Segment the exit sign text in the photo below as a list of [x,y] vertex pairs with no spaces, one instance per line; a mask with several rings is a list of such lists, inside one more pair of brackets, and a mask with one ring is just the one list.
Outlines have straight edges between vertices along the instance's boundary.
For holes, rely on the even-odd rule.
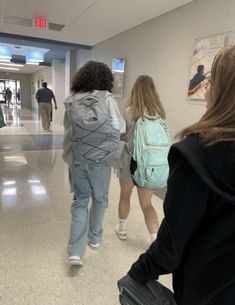
[[47,19],[43,17],[34,17],[33,22],[33,24],[34,28],[47,29]]

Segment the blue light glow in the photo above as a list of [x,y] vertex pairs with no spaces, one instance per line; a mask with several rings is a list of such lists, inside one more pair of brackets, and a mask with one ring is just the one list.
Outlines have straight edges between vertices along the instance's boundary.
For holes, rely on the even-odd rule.
[[124,73],[125,67],[125,60],[122,58],[118,59],[113,59],[112,64],[112,72],[117,72]]
[[26,56],[26,64],[37,64],[44,61],[44,56],[42,52],[35,50],[30,50]]
[[0,46],[0,60],[8,60],[12,59],[12,48],[4,46]]

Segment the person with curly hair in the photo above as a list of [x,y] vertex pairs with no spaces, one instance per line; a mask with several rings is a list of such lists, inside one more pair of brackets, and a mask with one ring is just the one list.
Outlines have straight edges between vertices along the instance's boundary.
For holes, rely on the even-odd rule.
[[[105,210],[108,206],[108,196],[111,174],[112,158],[109,159],[105,158],[101,161],[89,162],[89,160],[84,160],[84,155],[78,150],[78,154],[74,147],[71,136],[72,117],[77,107],[72,107],[83,101],[89,110],[88,113],[94,113],[89,103],[91,96],[104,105],[106,110],[101,116],[107,116],[107,120],[111,126],[111,130],[115,130],[118,135],[118,145],[121,132],[125,132],[125,122],[120,114],[117,104],[111,93],[113,85],[113,76],[108,66],[103,63],[93,61],[89,61],[78,71],[73,80],[71,89],[72,94],[65,102],[66,110],[64,120],[65,133],[64,134],[64,145],[63,158],[65,162],[69,164],[69,169],[71,188],[75,195],[74,201],[71,206],[71,212],[72,216],[68,246],[69,261],[71,265],[82,265],[87,242],[93,250],[99,249],[103,231],[102,227]],[[108,141],[108,146],[111,146],[112,137],[109,134]],[[98,115],[88,119],[96,120],[100,120]],[[79,149],[87,143],[87,137],[84,145],[84,137]],[[88,206],[91,198],[91,207],[88,214]],[[91,146],[96,148],[96,143],[91,142]],[[91,140],[95,142],[96,138]]]

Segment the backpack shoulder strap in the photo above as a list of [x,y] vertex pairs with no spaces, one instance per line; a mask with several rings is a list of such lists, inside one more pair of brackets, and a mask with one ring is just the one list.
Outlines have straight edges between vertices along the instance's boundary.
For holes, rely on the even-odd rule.
[[106,97],[107,91],[98,91],[98,92],[94,94],[95,93],[90,93],[78,99],[74,99],[76,100],[74,101],[81,102],[87,99],[94,99],[98,101],[102,100],[105,101]]
[[76,99],[74,99],[74,101],[79,102],[81,102],[87,99],[91,99],[92,98],[96,100],[98,99],[96,95],[90,94],[88,94],[80,98]]
[[98,91],[96,94],[92,94],[92,96],[94,96],[97,100],[104,101],[107,105],[106,100],[107,98],[112,95],[111,93],[106,90],[102,90]]

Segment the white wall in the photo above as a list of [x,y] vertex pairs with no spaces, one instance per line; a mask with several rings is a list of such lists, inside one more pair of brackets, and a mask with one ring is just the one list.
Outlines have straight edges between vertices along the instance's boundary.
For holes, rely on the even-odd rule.
[[0,72],[0,79],[1,79],[20,80],[21,92],[21,104],[23,107],[31,109],[31,92],[30,79],[30,75],[26,74],[15,73],[9,72]]
[[76,51],[72,50],[68,50],[66,53],[65,64],[65,96],[69,96],[71,91],[70,91],[72,80],[76,72],[76,64],[77,56]]
[[[90,51],[80,50],[77,54],[77,68],[81,66],[88,60],[92,59],[105,62],[111,67],[112,58],[126,57],[126,67],[124,93],[124,98],[117,100],[122,108],[125,99],[127,99],[134,81],[139,74],[148,74],[154,78],[159,93],[167,113],[167,119],[172,135],[184,127],[198,120],[205,111],[205,105],[187,104],[187,90],[190,72],[194,39],[229,31],[235,31],[235,0],[198,0],[194,2],[152,20],[116,36],[97,45]],[[232,41],[234,41],[233,34]]]
[[[63,124],[64,111],[64,107],[63,103],[65,99],[66,84],[65,79],[65,64],[57,60],[53,60],[52,67],[52,86],[56,99],[58,108],[55,112],[53,109],[53,121],[58,124]],[[53,108],[54,110],[54,106],[53,104]]]

